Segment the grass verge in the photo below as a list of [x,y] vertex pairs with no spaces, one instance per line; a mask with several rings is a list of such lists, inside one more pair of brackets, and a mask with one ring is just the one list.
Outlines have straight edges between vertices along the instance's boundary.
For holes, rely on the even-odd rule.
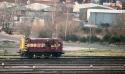
[[125,56],[125,50],[108,50],[104,49],[106,50],[102,49],[104,50],[94,49],[80,49],[82,50],[72,51],[65,51],[65,54],[63,55],[68,56]]

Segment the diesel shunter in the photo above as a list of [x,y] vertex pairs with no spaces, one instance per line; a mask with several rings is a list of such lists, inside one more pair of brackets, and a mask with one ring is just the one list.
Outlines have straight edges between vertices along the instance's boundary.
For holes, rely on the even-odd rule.
[[52,57],[60,57],[63,53],[63,41],[61,39],[55,38],[28,38],[24,39],[26,38],[21,38],[20,45],[20,55],[24,57],[32,58],[36,58],[45,57],[45,58]]

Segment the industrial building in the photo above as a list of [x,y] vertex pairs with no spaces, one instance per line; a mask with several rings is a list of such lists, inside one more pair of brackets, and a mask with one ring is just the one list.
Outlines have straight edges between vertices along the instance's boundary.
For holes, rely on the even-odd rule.
[[89,25],[90,24],[92,24],[100,26],[102,24],[116,25],[120,25],[124,23],[125,20],[123,19],[125,15],[125,10],[114,10],[100,9],[89,9],[87,13],[87,17]]
[[75,17],[78,18],[81,20],[87,21],[87,13],[88,9],[106,9],[113,10],[113,8],[106,6],[96,4],[92,3],[87,3],[83,4],[75,4],[73,8],[74,15],[80,15]]

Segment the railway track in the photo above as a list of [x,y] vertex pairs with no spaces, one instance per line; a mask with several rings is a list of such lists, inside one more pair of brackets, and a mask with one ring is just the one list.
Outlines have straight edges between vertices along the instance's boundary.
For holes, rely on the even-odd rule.
[[25,64],[23,63],[28,64],[37,64],[35,63],[40,64],[97,64],[95,63],[100,64],[105,64],[103,63],[108,64],[125,64],[125,57],[63,57],[59,58],[51,58],[47,59],[43,58],[39,59],[34,59],[20,58],[14,58],[4,59],[0,59],[0,63],[2,63],[2,62],[6,64]]
[[115,74],[120,74],[124,73],[123,74],[125,73],[125,69],[124,65],[119,65],[113,64],[115,65],[111,64],[113,65],[104,65],[104,63],[102,67],[102,65],[95,65],[89,64],[91,65],[87,64],[89,65],[84,64],[86,65],[82,64],[83,65],[75,64],[76,65],[72,64],[68,65],[68,64],[66,65],[62,64],[58,65],[60,64],[53,64],[55,65],[51,64],[47,65],[43,64],[39,65],[37,64],[33,65],[35,64],[30,65],[28,64],[22,65],[18,64],[20,65],[12,65],[0,66],[0,73],[4,74],[8,74],[13,73],[11,74],[17,73],[15,74],[19,73],[18,74],[24,73],[22,74],[27,73],[33,73],[31,74],[35,73],[33,74],[40,73],[38,74],[43,73],[49,73],[60,74],[64,74],[66,73],[71,74],[69,73],[75,74],[73,73],[78,74],[76,73],[80,74],[78,73],[85,74],[83,73],[87,74],[85,73],[90,74],[88,73],[93,74],[100,74],[98,73],[103,74],[108,74],[106,73],[110,74],[108,73],[112,74],[117,73]]
[[22,74],[26,73],[27,74],[27,73],[32,74],[39,74],[43,73],[48,74],[125,74],[125,58],[123,57],[60,57],[62,58],[57,58],[43,59],[45,58],[37,59],[16,58],[6,59],[0,59],[0,74]]

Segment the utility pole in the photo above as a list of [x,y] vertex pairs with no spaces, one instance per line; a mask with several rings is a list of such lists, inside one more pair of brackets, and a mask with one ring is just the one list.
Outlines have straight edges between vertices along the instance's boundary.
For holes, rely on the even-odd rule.
[[58,28],[57,24],[55,22],[56,10],[56,8],[57,4],[55,0],[51,0],[51,1],[53,5],[54,10],[52,12],[52,26],[54,26],[54,33],[52,33],[52,37],[53,37],[57,38],[58,36],[57,30]]
[[[55,21],[54,18],[54,10],[52,10],[52,25],[53,27],[55,22],[53,21]],[[54,36],[54,34],[52,30],[52,39]],[[54,3],[54,0],[51,0],[52,5]],[[51,6],[53,6],[54,9],[54,5]]]
[[65,41],[66,39],[68,27],[68,23],[69,19],[68,7],[66,3],[66,9],[67,7],[66,14],[66,19],[65,32]]
[[[57,31],[58,27],[56,23],[55,24],[56,28],[55,26],[55,35],[57,39],[58,35]],[[54,12],[56,18],[56,10],[57,4],[55,0],[54,4],[55,8],[55,14]]]

